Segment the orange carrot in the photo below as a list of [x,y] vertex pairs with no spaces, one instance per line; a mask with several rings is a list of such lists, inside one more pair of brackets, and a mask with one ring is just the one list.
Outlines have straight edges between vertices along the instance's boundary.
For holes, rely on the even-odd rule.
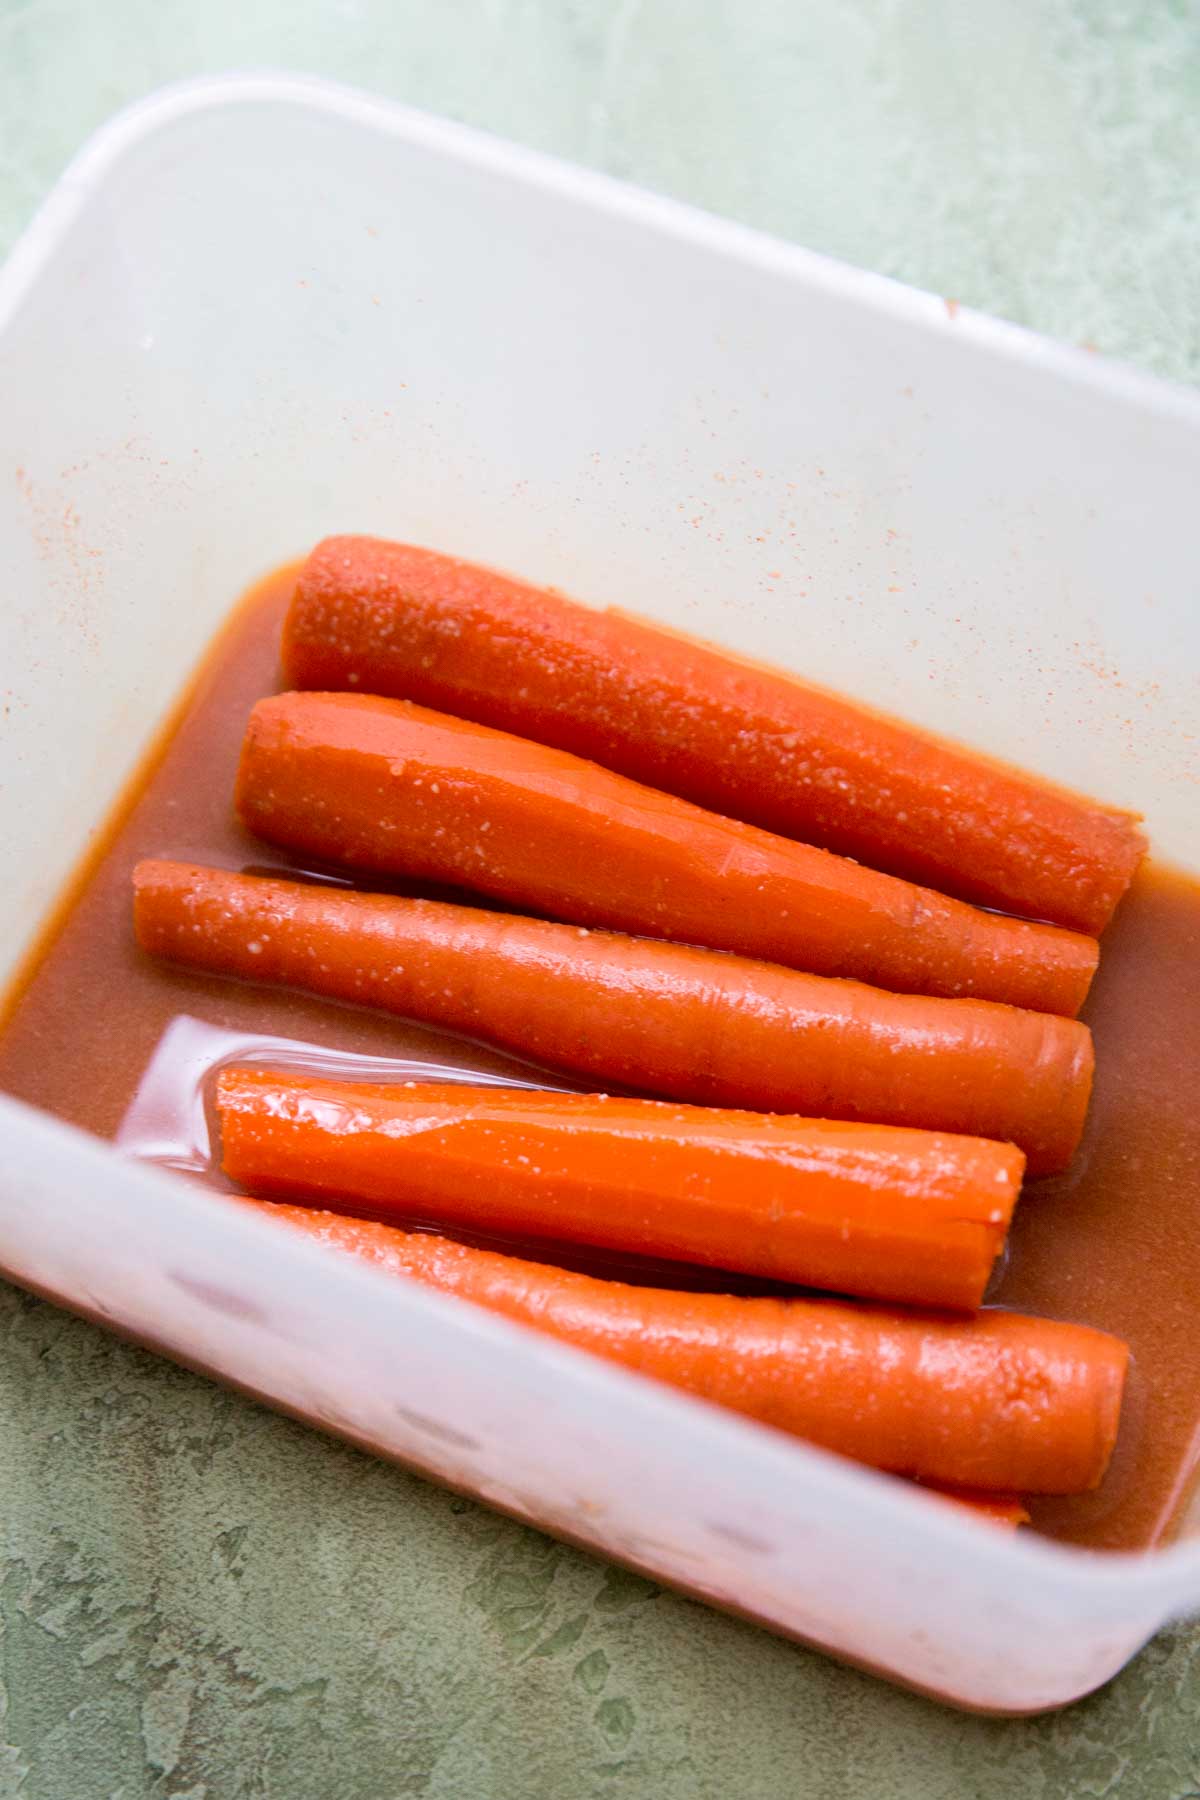
[[1117,1338],[1087,1327],[988,1309],[967,1320],[831,1299],[739,1297],[627,1286],[376,1223],[259,1202],[260,1209],[330,1247],[474,1303],[846,1456],[888,1471],[957,1486],[1034,1493],[1069,1493],[1093,1488],[1102,1477],[1115,1441],[1128,1351]]
[[1098,935],[1128,885],[1146,847],[1135,815],[1095,802],[779,672],[615,612],[601,612],[436,552],[369,538],[335,536],[317,546],[302,571],[284,634],[284,667],[297,688],[350,688],[410,699],[567,750],[714,810],[980,902]]
[[779,1281],[863,1296],[963,1310],[977,1308],[1008,1228],[1025,1161],[1019,1150],[987,1140],[896,1128],[672,1105],[651,1100],[427,1083],[368,1084],[238,1067],[221,1072],[216,1093],[226,1174],[244,1187],[267,1197],[317,1199],[334,1210],[396,1223],[426,1221],[492,1234],[576,1243],[750,1273]]
[[948,996],[969,994],[1074,1016],[1086,993],[1099,954],[1095,940],[1050,926],[990,914],[829,854],[719,817],[554,749],[396,701],[355,694],[288,693],[259,702],[248,721],[236,798],[244,822],[261,837],[324,860],[462,885],[533,911],[591,926],[611,927],[735,952],[826,975],[848,975],[901,991]]
[[1015,1142],[1027,1155],[1030,1175],[1064,1169],[1079,1143],[1094,1067],[1090,1032],[1079,1022],[968,999],[952,1001],[898,995],[712,952],[428,901],[362,894],[175,863],[146,862],[135,871],[135,928],[144,949],[190,966],[373,1006],[483,1040],[590,1080],[690,1102],[927,1128]]
[[1030,1521],[1030,1514],[1022,1499],[1018,1495],[1003,1494],[981,1490],[959,1489],[922,1483],[923,1491],[929,1492],[978,1518],[982,1522],[1007,1530],[1013,1531]]

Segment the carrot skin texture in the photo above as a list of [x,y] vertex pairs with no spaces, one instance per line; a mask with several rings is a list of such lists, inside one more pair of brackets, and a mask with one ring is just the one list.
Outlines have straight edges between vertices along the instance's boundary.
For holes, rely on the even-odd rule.
[[341,536],[319,543],[302,570],[284,633],[283,652],[288,679],[296,688],[351,688],[409,699],[557,746],[722,813],[807,841],[971,900],[1099,935],[1145,853],[1136,815],[1090,800],[787,675],[616,612],[602,612],[437,552],[365,537]]
[[488,1042],[604,1086],[616,1085],[686,1102],[925,1128],[1013,1142],[1026,1153],[1030,1176],[1065,1169],[1082,1132],[1093,1071],[1092,1035],[1079,1022],[973,1000],[931,1000],[808,975],[719,953],[434,902],[358,893],[177,863],[147,861],[134,872],[134,923],[143,949],[194,968],[372,1006]]
[[238,777],[237,806],[247,826],[262,837],[323,860],[463,885],[494,898],[571,922],[699,944],[831,976],[848,976],[900,991],[955,997],[966,993],[1074,1017],[1085,996],[1099,958],[1096,940],[1057,927],[991,914],[825,852],[725,819],[560,751],[402,702],[362,694],[293,692],[262,700],[250,714]]
[[943,1134],[691,1107],[620,1097],[529,1092],[443,1083],[375,1084],[231,1067],[219,1075],[216,1094],[226,1174],[250,1191],[268,1197],[316,1201],[336,1211],[398,1224],[426,1221],[488,1233],[570,1242],[750,1273],[778,1281],[874,1298],[969,1311],[977,1308],[1008,1229],[1025,1159],[1011,1146]]
[[1028,1493],[1079,1493],[1099,1483],[1115,1443],[1128,1351],[1121,1341],[1096,1329],[988,1309],[965,1321],[866,1303],[815,1298],[751,1298],[629,1286],[466,1246],[451,1240],[309,1209],[250,1201],[321,1244],[451,1294],[848,1457],[897,1474],[956,1486]]

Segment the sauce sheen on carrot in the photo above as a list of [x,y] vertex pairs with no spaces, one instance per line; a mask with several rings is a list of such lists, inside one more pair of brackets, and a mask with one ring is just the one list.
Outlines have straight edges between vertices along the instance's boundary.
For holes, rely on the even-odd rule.
[[220,1072],[215,1095],[225,1172],[249,1191],[267,1196],[318,1199],[329,1209],[403,1224],[424,1220],[509,1236],[567,1241],[756,1274],[776,1281],[889,1300],[966,1310],[977,1308],[1006,1235],[1025,1160],[1015,1148],[978,1138],[695,1107],[600,1095],[555,1094],[449,1084],[346,1081],[293,1072],[234,1067]]

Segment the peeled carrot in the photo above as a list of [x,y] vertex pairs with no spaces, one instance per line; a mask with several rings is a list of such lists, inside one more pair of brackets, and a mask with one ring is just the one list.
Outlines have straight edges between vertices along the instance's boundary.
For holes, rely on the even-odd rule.
[[235,1067],[220,1073],[216,1094],[226,1174],[246,1188],[268,1197],[317,1199],[334,1210],[399,1223],[425,1220],[481,1232],[575,1243],[755,1274],[778,1281],[903,1302],[970,1310],[980,1304],[1018,1195],[1024,1159],[1012,1146],[948,1134],[675,1105],[649,1100],[433,1083],[371,1084]]
[[967,994],[1073,1015],[1087,992],[1099,951],[1094,940],[1050,926],[990,914],[821,851],[724,819],[560,751],[401,702],[356,694],[288,693],[260,701],[247,724],[236,801],[246,825],[266,839],[323,860],[463,885],[523,908],[591,926],[612,927],[749,955],[826,975],[850,975],[891,989],[945,996]]
[[887,1471],[958,1486],[1037,1493],[1069,1493],[1093,1488],[1103,1475],[1115,1441],[1128,1351],[1120,1340],[1092,1328],[989,1309],[967,1320],[828,1299],[735,1297],[629,1286],[340,1215],[260,1203],[261,1209],[329,1247],[474,1303],[829,1449]]
[[1146,847],[1135,815],[1083,797],[774,670],[615,612],[601,612],[436,552],[365,537],[333,537],[318,545],[303,568],[284,633],[284,668],[296,688],[350,688],[410,699],[556,746],[712,809],[976,901],[1098,935],[1129,883]]
[[168,862],[143,862],[135,871],[135,927],[142,946],[154,954],[227,976],[283,985],[429,1022],[595,1081],[696,1103],[927,1128],[1015,1142],[1026,1154],[1030,1175],[1066,1168],[1081,1135],[1094,1068],[1091,1035],[1079,1022],[968,999],[952,1001],[898,995],[708,951],[445,904],[366,894]]

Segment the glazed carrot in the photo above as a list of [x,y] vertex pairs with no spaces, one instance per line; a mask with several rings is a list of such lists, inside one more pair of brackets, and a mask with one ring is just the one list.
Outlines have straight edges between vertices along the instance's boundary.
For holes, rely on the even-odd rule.
[[875,1125],[837,1123],[606,1096],[552,1093],[441,1083],[372,1084],[233,1067],[220,1074],[216,1094],[226,1174],[265,1197],[314,1199],[335,1210],[396,1223],[426,1221],[490,1234],[575,1243],[755,1274],[776,1281],[880,1299],[966,1310],[977,1308],[1008,1228],[1025,1160],[1017,1149],[987,1140]]
[[1127,1349],[1117,1338],[1091,1328],[988,1309],[967,1320],[831,1299],[738,1297],[629,1286],[340,1215],[259,1203],[262,1209],[327,1246],[464,1299],[834,1451],[891,1472],[959,1486],[1025,1492],[1070,1493],[1095,1487],[1108,1464],[1118,1425]]
[[1030,1521],[1030,1514],[1022,1499],[1018,1495],[1002,1494],[981,1490],[956,1489],[922,1482],[923,1491],[930,1492],[977,1517],[980,1521],[1012,1532]]
[[704,811],[559,751],[401,702],[356,694],[288,693],[260,701],[247,724],[236,799],[243,821],[260,836],[313,857],[365,869],[459,884],[520,907],[586,925],[621,929],[753,956],[824,975],[848,975],[896,990],[948,996],[967,994],[1073,1015],[1085,996],[1099,954],[1095,940],[1050,926],[990,914],[848,861]]
[[433,551],[362,537],[334,537],[317,546],[302,571],[284,634],[284,665],[294,687],[349,688],[410,699],[556,746],[722,813],[812,843],[975,901],[1098,935],[1128,885],[1146,847],[1135,817],[925,733],[784,673],[614,612],[601,612]]
[[292,987],[438,1025],[587,1079],[696,1103],[919,1127],[1011,1141],[1025,1151],[1030,1175],[1063,1169],[1076,1149],[1086,1111],[1094,1063],[1089,1031],[1078,1022],[974,1000],[935,1000],[894,994],[707,951],[434,902],[366,894],[173,863],[146,862],[135,871],[135,928],[147,951],[218,974]]

